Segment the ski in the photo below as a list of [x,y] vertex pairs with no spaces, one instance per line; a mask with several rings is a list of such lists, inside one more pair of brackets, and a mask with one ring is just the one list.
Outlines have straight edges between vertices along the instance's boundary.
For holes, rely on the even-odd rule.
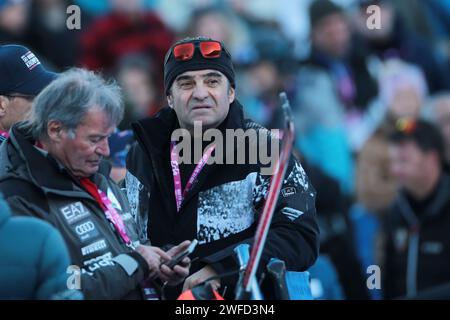
[[237,291],[236,300],[244,299],[245,296],[249,297],[256,280],[255,276],[260,260],[267,236],[270,225],[277,202],[279,194],[289,162],[294,140],[294,126],[291,108],[287,96],[285,92],[280,92],[280,101],[284,115],[285,125],[282,138],[281,152],[275,167],[275,173],[272,175],[269,188],[262,213],[259,220],[250,256]]

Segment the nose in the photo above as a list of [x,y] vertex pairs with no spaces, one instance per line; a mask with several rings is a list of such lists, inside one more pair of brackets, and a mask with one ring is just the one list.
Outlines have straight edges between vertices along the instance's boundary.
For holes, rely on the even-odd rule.
[[201,101],[205,100],[208,97],[209,93],[207,87],[202,83],[198,83],[200,84],[195,85],[192,95],[194,99]]
[[96,151],[97,154],[102,156],[103,157],[108,157],[110,153],[109,145],[108,140],[109,139],[105,138],[101,140],[97,146]]

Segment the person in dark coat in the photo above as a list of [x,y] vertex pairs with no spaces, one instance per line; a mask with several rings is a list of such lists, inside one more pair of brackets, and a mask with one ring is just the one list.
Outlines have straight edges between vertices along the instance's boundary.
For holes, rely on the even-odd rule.
[[160,265],[189,245],[189,241],[170,249],[166,252],[149,244],[146,238],[141,236],[135,226],[128,201],[118,186],[108,177],[110,168],[103,159],[109,155],[108,136],[112,134],[124,113],[118,86],[106,83],[102,78],[92,72],[75,68],[66,72],[44,89],[36,99],[30,120],[15,124],[10,131],[11,135],[0,147],[0,190],[15,214],[33,216],[50,222],[60,231],[68,247],[72,264],[78,267],[81,273],[80,288],[86,299],[148,299],[157,297],[157,286],[146,282],[151,280],[174,281],[184,280],[188,273],[189,261],[181,262],[172,269]]
[[0,254],[1,258],[0,265],[0,299],[52,299],[68,290],[67,284],[69,275],[66,271],[70,263],[68,251],[63,239],[57,230],[48,223],[32,217],[13,217],[7,204],[0,193]]
[[443,140],[438,129],[427,122],[421,121],[400,121],[397,125],[397,129],[390,137],[390,168],[400,188],[392,206],[387,214],[386,229],[387,238],[385,253],[386,259],[382,274],[384,278],[384,289],[385,298],[395,298],[401,296],[412,298],[424,290],[428,290],[450,282],[450,239],[448,231],[450,227],[450,177],[443,171],[444,157]]
[[[181,239],[197,239],[199,243],[193,257],[199,258],[192,266],[190,277],[184,283],[184,290],[189,289],[213,276],[220,276],[238,269],[232,250],[240,243],[252,243],[256,228],[268,191],[271,175],[263,170],[265,166],[260,159],[250,163],[251,148],[267,142],[272,146],[278,141],[269,131],[243,116],[243,108],[235,97],[235,83],[234,70],[229,53],[221,43],[212,39],[199,37],[185,39],[175,43],[166,55],[165,72],[165,89],[169,106],[162,109],[156,116],[139,121],[132,126],[138,143],[131,148],[127,160],[126,188],[134,216],[138,216],[139,224],[153,244],[177,243]],[[271,257],[276,257],[285,261],[287,268],[294,271],[304,271],[312,265],[317,257],[319,246],[319,232],[316,220],[315,191],[300,163],[292,156],[289,161],[285,178],[282,185],[279,200],[271,223],[263,253],[259,275]],[[217,140],[213,146],[196,134],[196,123],[207,129],[214,129],[218,135],[225,136],[225,132],[252,129],[263,137],[236,145],[229,138],[220,146]],[[198,155],[181,162],[177,168],[174,151],[177,146],[171,135],[182,132],[189,135],[175,142],[190,141],[206,150],[204,156]],[[238,152],[245,150],[245,155],[241,164],[231,161],[208,162],[201,166],[200,158],[225,155],[224,145],[230,158],[236,159]],[[236,276],[212,281],[215,287],[227,288],[227,297],[232,297],[236,282]],[[183,152],[189,152],[193,150],[188,146]]]

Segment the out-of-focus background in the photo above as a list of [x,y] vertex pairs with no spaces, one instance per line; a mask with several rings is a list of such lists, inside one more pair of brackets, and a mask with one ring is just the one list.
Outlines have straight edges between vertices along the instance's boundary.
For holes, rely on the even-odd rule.
[[[446,162],[450,160],[450,0],[342,0],[338,1],[306,0],[76,0],[0,0],[0,44],[19,43],[28,46],[48,69],[60,72],[76,65],[98,71],[117,80],[122,87],[126,103],[126,114],[119,130],[129,130],[131,121],[154,114],[166,105],[162,82],[164,55],[174,41],[187,36],[207,36],[224,42],[233,56],[237,74],[237,96],[249,117],[270,128],[280,128],[278,93],[285,90],[290,98],[296,121],[296,150],[317,191],[317,208],[321,232],[321,258],[311,272],[313,277],[312,288],[316,297],[327,299],[379,299],[400,294],[384,286],[369,289],[367,267],[372,265],[383,266],[387,255],[394,254],[387,249],[384,222],[398,189],[398,182],[390,171],[387,137],[395,126],[396,120],[424,118],[434,123],[444,134]],[[112,138],[111,145],[113,162],[119,170],[123,165],[128,143],[133,137],[126,132]],[[77,5],[81,10],[81,30],[72,30],[67,27],[67,7]],[[378,5],[381,29],[370,29],[368,23],[375,17],[366,11],[369,5]],[[404,276],[401,271],[395,270],[383,278]]]

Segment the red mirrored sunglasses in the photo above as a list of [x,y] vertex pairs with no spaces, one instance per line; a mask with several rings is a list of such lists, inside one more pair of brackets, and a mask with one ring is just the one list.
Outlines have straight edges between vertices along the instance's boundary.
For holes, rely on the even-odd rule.
[[415,121],[407,119],[398,119],[396,123],[396,130],[405,134],[413,134],[416,129],[417,125]]
[[[186,61],[190,60],[194,56],[195,48],[198,47],[202,56],[207,59],[220,58],[223,48],[220,42],[216,41],[201,41],[203,42],[192,43],[194,42],[181,43],[174,46],[171,52],[176,60],[181,61]],[[170,53],[166,59],[165,64],[167,63],[170,57]]]

